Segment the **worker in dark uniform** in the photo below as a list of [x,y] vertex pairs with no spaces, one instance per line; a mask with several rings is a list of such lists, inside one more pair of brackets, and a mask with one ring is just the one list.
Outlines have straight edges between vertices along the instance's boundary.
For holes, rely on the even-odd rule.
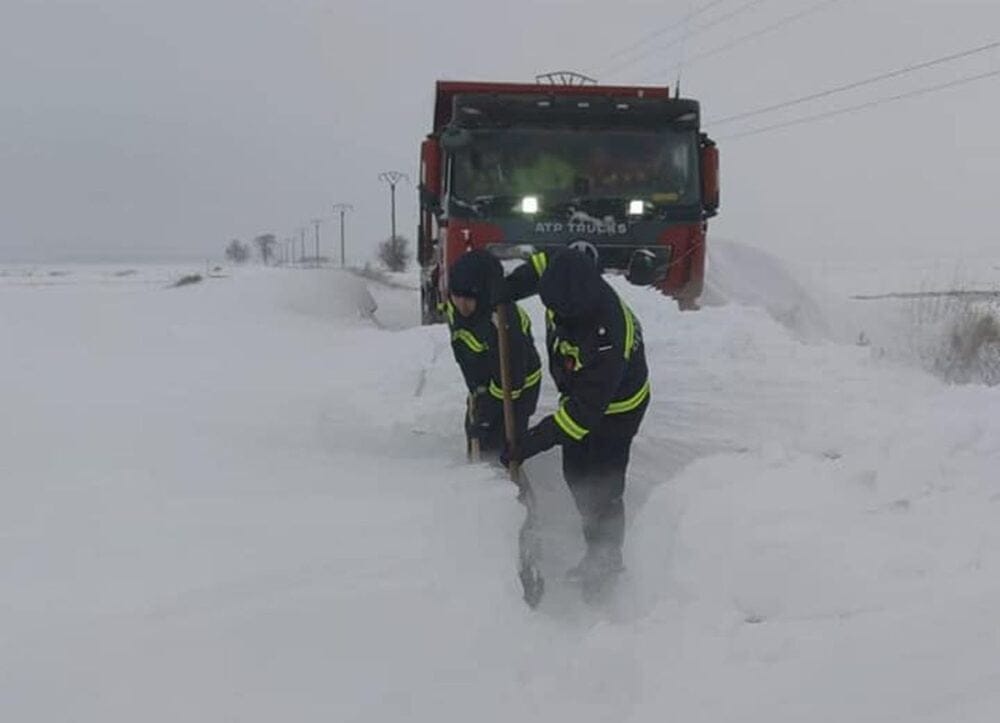
[[[462,255],[453,265],[449,274],[449,299],[443,306],[451,334],[451,345],[469,392],[465,427],[470,446],[473,440],[478,442],[480,453],[495,459],[504,445],[503,398],[496,327],[493,320],[493,313],[498,291],[503,283],[503,269],[498,259],[485,250],[473,250]],[[541,363],[533,341],[529,316],[519,306],[512,304],[508,320],[511,383],[517,433],[523,435],[536,408],[542,374]]]
[[547,310],[547,343],[550,371],[561,396],[557,411],[529,429],[513,450],[506,450],[501,461],[522,461],[556,445],[561,445],[563,473],[582,518],[587,554],[569,574],[583,582],[603,583],[623,570],[622,551],[625,528],[623,495],[631,445],[649,403],[650,388],[641,329],[638,319],[601,275],[593,259],[575,250],[563,250],[550,259],[546,253],[535,254],[507,278],[506,292],[510,298],[522,298],[537,290]]

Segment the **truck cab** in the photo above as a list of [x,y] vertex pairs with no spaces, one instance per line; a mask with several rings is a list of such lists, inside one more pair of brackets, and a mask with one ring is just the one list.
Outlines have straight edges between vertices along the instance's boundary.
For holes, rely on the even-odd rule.
[[439,303],[447,298],[447,269],[463,252],[485,247],[501,259],[522,258],[534,250],[554,250],[571,247],[592,255],[606,273],[623,273],[632,283],[654,286],[686,308],[695,308],[704,282],[706,221],[718,211],[718,149],[700,130],[700,109],[697,101],[670,97],[668,88],[646,87],[438,82],[433,129],[423,143],[421,153],[418,257],[422,270],[422,317],[425,324],[440,321]]

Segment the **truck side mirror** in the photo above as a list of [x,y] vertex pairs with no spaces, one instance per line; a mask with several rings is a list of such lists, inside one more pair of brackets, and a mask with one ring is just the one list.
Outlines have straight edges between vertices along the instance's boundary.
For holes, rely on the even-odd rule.
[[441,150],[436,140],[431,137],[422,142],[421,153],[420,182],[419,186],[420,202],[422,208],[434,214],[440,213],[441,207],[441,201],[440,197],[442,188],[441,159]]
[[434,254],[435,240],[435,220],[441,213],[442,174],[441,169],[442,154],[437,139],[431,136],[424,140],[421,146],[419,195],[420,209],[418,232],[418,259],[422,266],[430,263]]
[[719,167],[719,151],[715,143],[705,134],[701,134],[700,153],[701,179],[702,205],[706,218],[716,215],[718,211],[720,200]]
[[630,259],[626,272],[626,277],[629,282],[638,286],[650,286],[656,281],[657,261],[655,255],[649,251],[644,249],[640,249],[635,251]]

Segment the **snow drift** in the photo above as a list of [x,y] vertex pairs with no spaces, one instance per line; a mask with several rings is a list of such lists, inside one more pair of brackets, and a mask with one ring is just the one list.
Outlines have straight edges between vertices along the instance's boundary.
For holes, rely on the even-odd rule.
[[[180,289],[144,284],[32,286],[0,283],[0,393],[6,412],[0,423],[0,716],[5,720],[154,721],[466,720],[497,721],[825,720],[992,721],[1000,710],[997,606],[1000,602],[996,474],[1000,456],[1000,389],[950,386],[861,346],[801,336],[815,322],[809,301],[782,323],[753,305],[734,303],[684,314],[653,292],[617,284],[642,321],[652,373],[653,402],[635,449],[629,484],[628,575],[613,605],[592,610],[558,583],[537,614],[523,606],[515,573],[516,533],[522,514],[509,483],[494,468],[466,465],[461,430],[463,392],[443,326],[385,331],[358,315],[359,279],[339,272],[249,271]],[[529,472],[546,495],[552,570],[579,552],[579,528],[557,472],[556,453],[529,462]],[[371,287],[380,310],[401,320],[417,306],[414,291]],[[556,395],[546,380],[541,407],[552,409]],[[541,308],[530,302],[535,328],[542,328]]]

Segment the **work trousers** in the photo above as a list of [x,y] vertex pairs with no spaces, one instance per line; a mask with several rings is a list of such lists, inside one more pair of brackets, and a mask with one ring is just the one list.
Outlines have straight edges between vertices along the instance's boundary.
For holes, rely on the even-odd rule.
[[562,448],[563,474],[583,520],[583,532],[588,548],[605,548],[611,551],[620,551],[624,540],[625,522],[623,496],[625,485],[625,478],[633,436],[612,436],[599,434],[599,430],[589,434],[580,441],[564,444]]

